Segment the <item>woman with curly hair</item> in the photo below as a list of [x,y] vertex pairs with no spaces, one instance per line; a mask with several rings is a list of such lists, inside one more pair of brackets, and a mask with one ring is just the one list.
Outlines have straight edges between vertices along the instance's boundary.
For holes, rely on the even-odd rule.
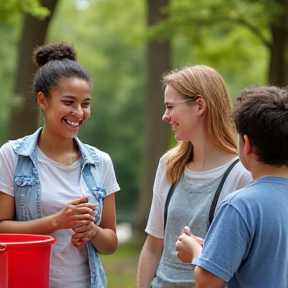
[[76,54],[72,46],[62,43],[39,46],[33,52],[33,59],[38,68],[34,77],[33,88],[33,95],[44,117],[44,125],[33,134],[5,143],[0,150],[0,233],[16,233],[50,235],[56,239],[56,243],[52,246],[49,288],[86,288],[107,287],[105,273],[98,254],[112,254],[117,248],[115,194],[120,189],[117,182],[112,162],[108,154],[96,148],[81,142],[77,135],[80,128],[88,119],[90,115],[91,89],[91,81],[87,72],[76,60]]

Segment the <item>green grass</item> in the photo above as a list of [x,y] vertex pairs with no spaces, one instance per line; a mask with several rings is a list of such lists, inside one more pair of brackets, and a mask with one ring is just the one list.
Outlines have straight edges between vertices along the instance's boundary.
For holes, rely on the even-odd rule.
[[137,267],[140,253],[143,245],[132,240],[129,242],[119,244],[117,251],[111,255],[101,255],[101,260],[105,269],[108,283],[108,288],[136,288],[136,279]]

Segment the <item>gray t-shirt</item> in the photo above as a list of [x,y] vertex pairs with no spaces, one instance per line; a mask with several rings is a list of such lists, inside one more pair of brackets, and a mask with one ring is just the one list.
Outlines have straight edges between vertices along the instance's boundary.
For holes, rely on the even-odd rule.
[[[213,197],[220,182],[223,174],[229,166],[237,157],[224,165],[208,171],[198,172],[193,172],[185,167],[183,175],[177,185],[169,205],[168,212],[167,222],[164,241],[164,248],[157,272],[157,279],[154,280],[153,287],[162,288],[168,288],[172,287],[183,288],[194,287],[193,265],[184,263],[177,259],[175,245],[178,237],[181,233],[184,226],[189,226],[192,233],[199,237],[204,238],[208,229],[208,220],[209,212]],[[163,191],[163,186],[169,191],[169,185],[167,179],[160,174],[165,174],[165,167],[163,159],[161,159],[156,175],[153,199],[147,226],[146,232],[157,238],[163,238],[163,215],[160,215],[159,209],[164,215],[164,207],[168,191]],[[240,162],[237,163],[228,176],[224,184],[218,203],[217,207],[228,194],[245,186],[252,181],[251,174],[243,166]],[[157,179],[163,182],[161,183],[156,183]]]

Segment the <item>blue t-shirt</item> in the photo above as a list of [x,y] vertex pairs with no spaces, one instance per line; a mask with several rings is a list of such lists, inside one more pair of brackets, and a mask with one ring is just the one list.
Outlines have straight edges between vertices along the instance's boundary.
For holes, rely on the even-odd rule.
[[206,236],[203,249],[201,255],[194,259],[192,263],[203,268],[227,282],[228,288],[288,288],[288,179],[275,177],[263,177],[253,182],[247,187],[233,193],[226,197],[221,205],[217,214]]

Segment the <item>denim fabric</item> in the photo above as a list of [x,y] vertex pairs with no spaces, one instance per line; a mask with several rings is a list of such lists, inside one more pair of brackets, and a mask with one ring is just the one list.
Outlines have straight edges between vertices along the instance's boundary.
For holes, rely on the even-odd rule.
[[[34,219],[43,217],[41,202],[41,185],[38,172],[36,167],[38,161],[36,152],[37,142],[43,128],[39,128],[34,134],[21,138],[17,140],[9,141],[10,142],[17,157],[17,163],[14,175],[15,207],[16,212],[15,219],[19,221],[28,221]],[[92,146],[83,143],[76,137],[74,138],[78,145],[82,155],[81,160],[81,172],[88,189],[87,193],[90,203],[97,204],[95,224],[100,225],[103,208],[103,199],[107,194],[103,185],[101,160],[99,161],[96,151]],[[91,278],[91,288],[100,288],[107,287],[106,275],[97,251],[91,242],[87,241],[87,246],[90,270]]]

